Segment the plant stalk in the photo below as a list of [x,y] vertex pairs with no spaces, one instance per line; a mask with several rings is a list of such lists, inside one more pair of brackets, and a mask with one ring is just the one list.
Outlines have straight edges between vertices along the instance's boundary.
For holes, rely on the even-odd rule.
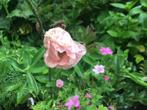
[[44,34],[45,32],[44,27],[43,29],[43,24],[40,17],[38,13],[38,11],[34,4],[33,4],[32,0],[27,0],[27,1],[31,8],[39,24],[41,29],[41,33]]

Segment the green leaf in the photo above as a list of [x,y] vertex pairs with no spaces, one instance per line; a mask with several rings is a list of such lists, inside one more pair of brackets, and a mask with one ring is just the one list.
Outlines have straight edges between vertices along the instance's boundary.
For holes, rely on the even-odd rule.
[[23,57],[22,61],[23,59],[23,64],[25,67],[25,68],[29,66],[30,66],[31,62],[31,57],[28,51],[24,48],[22,51],[22,59]]
[[92,66],[94,65],[94,63],[95,59],[91,56],[87,54],[83,57],[83,61],[87,63]]
[[27,82],[29,89],[29,90],[32,94],[35,93],[35,95],[38,95],[39,91],[39,89],[36,81],[32,75],[31,73],[27,73]]
[[129,78],[133,81],[142,86],[147,87],[147,83],[142,79],[144,78],[136,73],[128,73],[123,77],[128,77]]
[[43,57],[45,50],[44,48],[40,48],[36,54],[34,56],[31,62],[31,66],[35,66],[39,61],[42,57],[43,59]]
[[74,68],[74,70],[78,75],[78,76],[82,77],[82,73],[81,69],[77,64]]
[[10,92],[11,92],[18,89],[22,84],[20,83],[15,83],[17,84],[10,85],[5,88],[5,91]]
[[38,75],[40,76],[36,76],[35,79],[40,82],[43,83],[47,84],[46,83],[50,80],[49,79],[47,75]]
[[0,18],[0,29],[4,29],[9,30],[10,26],[10,19],[5,18],[1,17]]
[[17,91],[17,94],[16,105],[20,104],[24,102],[25,102],[26,99],[29,94],[28,91],[27,86],[26,82],[22,87],[22,89],[21,87],[19,91]]
[[113,37],[118,37],[119,36],[117,32],[113,30],[108,30],[107,33]]
[[8,16],[9,18],[16,17],[22,17],[26,19],[33,15],[33,13],[30,7],[26,1],[24,0],[25,1],[20,1],[18,4],[16,9],[11,12]]
[[11,1],[9,0],[0,0],[0,4],[4,4],[5,5],[9,3]]
[[140,0],[142,6],[147,8],[147,0]]
[[85,107],[86,109],[83,110],[97,110],[97,107],[93,105]]
[[121,65],[120,64],[120,57],[117,55],[115,55],[114,58],[114,65],[115,73],[118,74],[120,70]]
[[139,63],[144,60],[144,57],[142,55],[138,54],[134,56],[135,58],[136,63]]
[[142,13],[141,6],[137,6],[133,8],[129,11],[130,16],[131,15],[136,15]]
[[50,109],[51,110],[50,106],[52,101],[50,100],[48,101],[42,101],[38,102],[35,106],[32,107],[33,110],[49,110]]
[[139,17],[139,21],[142,25],[143,28],[147,29],[147,13],[141,13]]
[[144,45],[138,45],[137,48],[139,51],[140,52],[145,52],[145,48]]
[[35,66],[31,66],[28,71],[31,73],[38,73],[47,74],[48,72],[48,67],[47,67],[44,65],[40,65],[42,64],[36,66],[35,64]]
[[107,107],[102,106],[104,105],[99,105],[98,108],[98,110],[108,110]]
[[125,9],[125,5],[121,3],[111,3],[112,6],[117,8],[124,9]]

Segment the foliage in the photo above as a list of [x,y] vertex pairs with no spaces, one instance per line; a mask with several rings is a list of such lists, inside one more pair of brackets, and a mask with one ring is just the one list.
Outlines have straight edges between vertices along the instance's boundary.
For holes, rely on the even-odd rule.
[[[124,110],[134,106],[137,102],[147,106],[147,96],[146,92],[147,84],[147,42],[146,35],[147,37],[147,4],[146,0],[129,0],[125,1],[117,0],[73,0],[75,1],[67,0],[1,0],[0,3],[0,78],[0,109],[7,110],[16,110],[20,105],[24,105],[33,110],[43,110],[54,109],[52,110],[66,109],[64,105],[68,98],[74,95],[80,95],[81,110],[96,110],[97,108],[100,110],[107,110],[108,106],[112,106],[116,109],[120,110]],[[46,30],[59,24],[63,22],[67,29],[71,34],[74,39],[85,44],[87,48],[87,53],[80,62],[80,63],[73,68],[68,70],[54,69],[48,69],[44,63],[43,59],[44,51],[43,45],[42,43],[44,30]],[[106,72],[103,74],[96,75],[92,70],[96,64],[104,65]],[[113,55],[103,55],[98,51],[102,47],[110,47],[113,51]],[[61,79],[64,81],[64,85],[62,89],[58,89],[55,85],[57,79]],[[31,102],[27,99],[31,97],[35,100],[35,105],[31,105]],[[85,95],[88,91],[93,97],[90,99],[86,98]],[[104,79],[105,75],[109,76],[111,80],[105,81]]]

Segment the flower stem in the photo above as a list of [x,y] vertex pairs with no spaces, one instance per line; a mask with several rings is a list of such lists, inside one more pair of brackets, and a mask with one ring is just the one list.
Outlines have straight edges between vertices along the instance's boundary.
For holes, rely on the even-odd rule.
[[41,33],[44,34],[45,32],[44,27],[43,29],[43,24],[39,15],[37,11],[38,11],[34,4],[33,4],[32,0],[27,0],[27,1],[31,8],[39,24],[41,29]]

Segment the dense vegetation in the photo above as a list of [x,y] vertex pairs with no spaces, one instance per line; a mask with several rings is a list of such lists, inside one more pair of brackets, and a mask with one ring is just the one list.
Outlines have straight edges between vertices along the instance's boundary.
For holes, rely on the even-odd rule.
[[[0,0],[0,110],[25,110],[29,109],[38,110],[66,110],[65,104],[71,96],[79,95],[81,110],[96,110],[97,108],[100,110],[111,110],[126,110],[132,108],[135,110],[140,110],[136,107],[142,107],[147,105],[147,0]],[[51,69],[46,66],[43,58],[45,50],[43,44],[44,33],[49,29],[59,26],[69,32],[74,40],[81,42],[87,47],[87,53],[77,65],[71,69],[65,70],[55,68]],[[101,74],[96,74],[92,71],[95,65],[105,65],[105,73]],[[101,47],[108,47],[112,49],[114,53],[111,55],[102,55],[99,51]],[[56,80],[61,78],[64,82],[64,86],[60,89],[56,87]],[[36,102],[33,105],[29,99],[31,98]],[[89,98],[85,97],[87,93],[91,95]],[[110,79],[104,80],[105,75]],[[143,110],[143,108],[139,109]]]

